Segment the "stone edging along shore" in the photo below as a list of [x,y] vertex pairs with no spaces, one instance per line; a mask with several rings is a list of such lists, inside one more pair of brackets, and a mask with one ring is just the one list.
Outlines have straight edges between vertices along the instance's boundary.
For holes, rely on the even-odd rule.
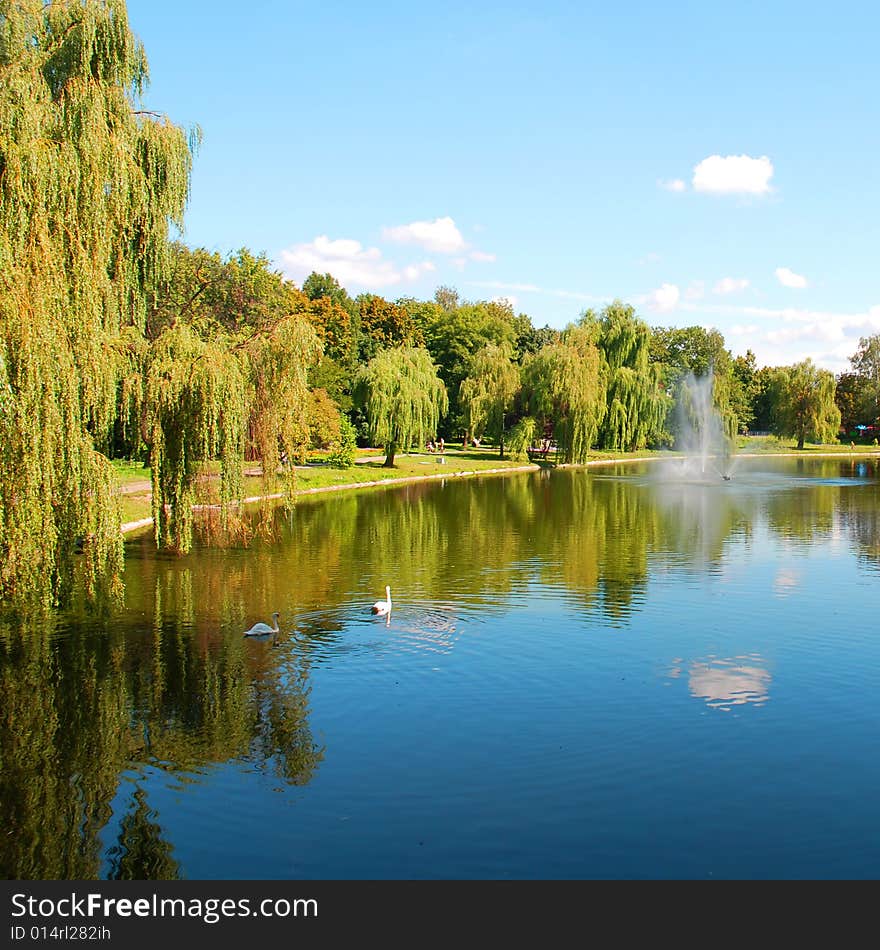
[[[295,490],[294,497],[305,496],[375,487],[391,486],[442,479],[540,471],[542,467],[534,463],[526,465],[487,469],[480,469],[383,479]],[[557,465],[558,469],[596,467],[623,463],[627,464],[679,459],[683,455],[631,457],[592,460],[580,465]],[[874,458],[880,456],[879,452],[857,453],[833,452],[804,454],[797,452],[784,453],[737,453],[738,458],[789,457],[809,458],[830,457],[847,457],[856,454],[863,458]],[[150,526],[154,523],[152,517],[121,525],[122,534],[127,534]],[[253,496],[243,499],[241,504],[251,504],[266,500],[278,500],[285,496],[281,493],[265,496]],[[197,506],[194,510],[202,509],[206,506]]]

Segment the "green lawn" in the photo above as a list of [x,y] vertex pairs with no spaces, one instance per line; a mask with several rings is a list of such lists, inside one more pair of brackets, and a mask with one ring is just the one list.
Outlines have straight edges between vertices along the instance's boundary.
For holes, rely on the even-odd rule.
[[422,454],[398,455],[393,468],[385,468],[383,462],[370,461],[359,464],[350,469],[334,469],[320,464],[296,470],[296,491],[350,484],[360,484],[399,478],[420,477],[435,475],[453,475],[458,472],[469,471],[483,471],[498,468],[515,468],[529,463],[501,458],[496,454],[482,450],[447,449],[442,455]]
[[[459,473],[521,467],[529,462],[498,457],[497,449],[484,445],[477,449],[447,448],[444,454],[419,453],[396,456],[394,468],[385,468],[379,449],[360,449],[357,454],[362,461],[348,469],[336,469],[317,461],[296,469],[296,493],[333,487],[364,485],[395,479],[444,475],[453,476]],[[118,481],[123,524],[151,517],[150,484],[150,470],[137,463],[114,461],[113,465]],[[737,451],[744,454],[788,454],[797,452],[795,441],[771,437],[739,437]],[[675,454],[665,450],[644,450],[634,453],[593,450],[590,454],[590,461],[615,460],[669,456]],[[244,485],[245,497],[259,496],[262,488],[258,464],[246,462]],[[826,453],[853,454],[849,444],[805,445],[803,455]],[[875,446],[856,445],[855,453],[876,454],[879,449]]]

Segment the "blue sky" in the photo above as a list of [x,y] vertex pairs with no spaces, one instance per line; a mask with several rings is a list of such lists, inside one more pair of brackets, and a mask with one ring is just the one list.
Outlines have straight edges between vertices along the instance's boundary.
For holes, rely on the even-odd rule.
[[298,284],[313,269],[333,272],[350,292],[430,298],[438,284],[455,286],[465,299],[509,298],[538,325],[564,326],[588,306],[599,307],[616,297],[629,301],[652,326],[717,326],[734,355],[753,349],[761,366],[787,364],[808,356],[835,372],[846,369],[861,337],[880,332],[880,288],[876,279],[880,231],[880,73],[876,51],[880,14],[872,4],[741,3],[387,3],[190,0],[128,0],[130,23],[145,45],[153,77],[145,102],[181,125],[200,124],[205,138],[195,162],[185,241],[226,254],[242,246],[265,253]]

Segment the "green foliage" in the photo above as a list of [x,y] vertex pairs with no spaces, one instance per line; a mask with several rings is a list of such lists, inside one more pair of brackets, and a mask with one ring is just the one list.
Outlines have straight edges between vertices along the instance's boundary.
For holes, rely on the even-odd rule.
[[436,432],[439,419],[448,406],[446,390],[426,349],[422,347],[398,347],[381,352],[359,372],[357,389],[359,400],[368,419],[370,440],[375,444],[385,446],[386,466],[393,466],[395,453],[399,450],[407,451],[413,444],[421,445]]
[[552,423],[555,438],[562,452],[564,462],[580,464],[586,462],[590,449],[595,442],[605,413],[604,393],[600,375],[600,354],[593,342],[594,334],[588,327],[569,327],[559,342],[547,345],[524,364],[524,388],[528,396],[532,414]]
[[356,429],[347,416],[341,414],[339,422],[339,439],[337,445],[328,455],[326,460],[329,465],[335,468],[348,469],[354,467],[357,451],[357,436]]
[[588,311],[581,323],[594,333],[602,356],[602,374],[605,386],[605,402],[608,408],[598,434],[598,442],[601,447],[614,450],[637,450],[649,444],[657,444],[662,441],[663,428],[670,402],[664,390],[660,366],[650,363],[650,327],[635,316],[634,307],[616,301],[604,309],[598,318]]
[[461,302],[459,292],[454,288],[444,285],[442,285],[435,290],[434,301],[443,311],[452,312],[458,308]]
[[164,331],[152,347],[147,373],[147,394],[154,529],[157,545],[182,554],[190,549],[192,538],[192,506],[195,501],[195,487],[201,464],[219,455],[221,462],[221,502],[224,512],[241,496],[241,467],[243,422],[246,410],[244,381],[238,360],[223,343],[205,342],[188,326],[181,324]]
[[477,352],[470,362],[468,377],[461,383],[460,397],[466,429],[471,435],[479,437],[485,434],[499,442],[500,455],[503,455],[506,419],[520,386],[520,369],[512,362],[510,346],[489,344]]
[[840,374],[836,381],[835,396],[835,402],[841,413],[841,426],[849,433],[865,419],[870,419],[871,415],[865,412],[865,408],[870,402],[870,384],[864,377],[854,372]]
[[515,340],[513,311],[508,304],[495,302],[460,303],[456,294],[456,306],[449,310],[436,303],[415,308],[412,314],[433,360],[438,365],[440,375],[450,395],[450,423],[447,427],[448,434],[452,435],[466,425],[459,397],[462,382],[469,374],[474,355],[486,345],[507,346],[512,354]]
[[830,442],[836,439],[841,420],[840,411],[835,403],[835,382],[833,374],[816,366],[808,359],[793,366],[776,369],[772,387],[775,399],[775,411],[774,428],[778,435],[797,438],[798,449],[803,449],[805,441]]
[[244,346],[248,361],[253,396],[248,425],[251,453],[261,460],[264,479],[264,492],[268,494],[273,490],[282,455],[292,460],[305,461],[310,438],[309,427],[309,371],[321,359],[321,344],[312,326],[296,314],[279,320],[269,331],[252,336]]
[[744,356],[737,356],[732,363],[731,389],[730,396],[731,409],[736,418],[739,431],[743,432],[753,427],[756,416],[756,408],[755,404],[759,391],[758,373],[755,354],[749,349]]
[[880,423],[880,334],[876,334],[869,337],[861,338],[859,349],[851,359],[853,370],[860,380],[862,385],[858,409],[866,425]]
[[151,290],[168,269],[168,225],[182,225],[192,158],[186,134],[166,119],[138,110],[138,99],[148,80],[145,52],[130,30],[123,0],[42,3],[38,0],[3,1],[0,5],[0,355],[5,403],[0,471],[0,598],[59,600],[70,590],[78,549],[89,589],[96,590],[102,577],[117,587],[122,557],[117,510],[106,461],[95,449],[108,443],[115,419],[118,393],[136,400],[126,359],[128,327],[143,328]]
[[323,389],[313,389],[309,394],[308,404],[309,448],[316,449],[325,449],[339,444],[341,435],[341,422],[340,415],[334,403]]
[[723,335],[717,330],[696,326],[683,328],[653,328],[650,345],[651,360],[661,365],[664,385],[672,397],[666,424],[673,439],[678,435],[674,409],[682,397],[682,388],[689,374],[698,379],[706,377],[711,373],[713,377],[713,399],[715,408],[722,419],[725,431],[732,437],[741,427],[742,420],[738,418],[736,407],[744,403],[734,373],[732,356],[725,347]]
[[535,442],[537,431],[537,422],[532,416],[523,416],[511,430],[508,439],[508,450],[510,458],[517,460],[526,460],[528,456],[528,449]]
[[389,302],[376,294],[362,294],[357,299],[359,326],[358,359],[362,363],[366,363],[376,355],[379,351],[388,347],[420,345],[422,337],[408,310],[403,306]]

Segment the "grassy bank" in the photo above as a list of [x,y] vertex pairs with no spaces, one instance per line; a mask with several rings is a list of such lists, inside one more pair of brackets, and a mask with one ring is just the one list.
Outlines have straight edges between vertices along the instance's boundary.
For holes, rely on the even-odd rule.
[[[448,449],[442,454],[419,454],[397,455],[393,468],[386,468],[378,450],[360,450],[357,464],[347,469],[337,469],[317,460],[295,468],[295,493],[303,493],[349,487],[370,486],[387,481],[438,476],[455,476],[464,473],[476,473],[499,469],[514,469],[530,463],[499,457],[497,453],[480,449]],[[151,499],[150,470],[128,462],[114,462],[119,490],[123,525],[151,517]],[[244,494],[246,498],[261,495],[262,483],[259,467],[247,462],[243,468]]]
[[[478,449],[447,448],[443,454],[420,453],[396,456],[394,468],[386,468],[380,451],[375,449],[359,449],[357,464],[348,469],[332,468],[317,458],[306,465],[297,467],[295,492],[299,494],[361,486],[365,487],[396,480],[477,473],[500,469],[517,469],[531,463],[499,457],[496,450],[482,446]],[[137,463],[113,462],[119,488],[123,524],[131,523],[151,517],[150,471]],[[796,454],[806,456],[824,454],[856,455],[877,455],[877,446],[857,445],[853,450],[848,444],[808,445],[798,452],[795,441],[768,437],[740,437],[736,451],[742,454],[755,455]],[[589,454],[589,463],[640,458],[669,457],[675,454],[667,450],[644,450],[634,453],[595,450]],[[262,488],[259,467],[247,462],[243,468],[245,497],[259,496]]]

